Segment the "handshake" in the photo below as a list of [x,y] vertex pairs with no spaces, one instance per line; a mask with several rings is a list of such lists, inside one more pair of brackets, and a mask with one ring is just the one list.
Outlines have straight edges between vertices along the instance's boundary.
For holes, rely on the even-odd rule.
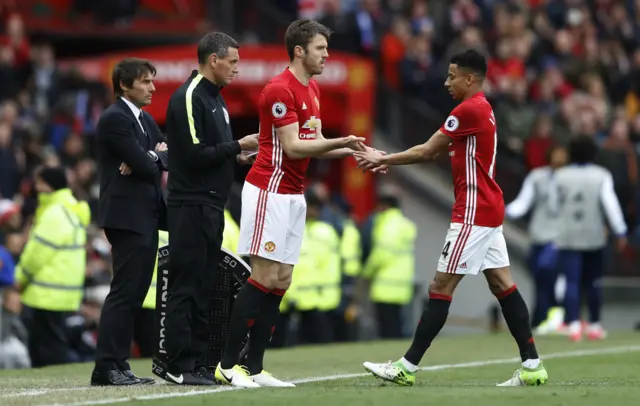
[[359,137],[352,135],[350,135],[344,138],[344,146],[349,149],[353,150],[352,154],[357,163],[359,168],[363,169],[363,171],[369,170],[372,172],[386,174],[388,171],[388,166],[381,163],[386,152],[375,149],[364,144],[365,138]]

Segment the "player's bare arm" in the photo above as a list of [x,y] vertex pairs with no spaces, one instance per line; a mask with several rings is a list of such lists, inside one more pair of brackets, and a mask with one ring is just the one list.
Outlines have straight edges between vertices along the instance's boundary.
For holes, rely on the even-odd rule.
[[[353,155],[353,151],[361,151],[374,150],[386,155],[386,151],[380,151],[368,146],[360,142],[350,147],[342,148],[327,152],[317,157],[320,159],[338,159]],[[379,173],[386,174],[389,168],[385,165],[381,166],[375,166],[360,158],[354,157],[359,167],[365,170],[370,170],[375,173]],[[325,139],[322,133],[322,128],[321,121],[318,121],[318,125],[316,133],[316,139]]]
[[283,147],[285,153],[291,158],[296,159],[300,159],[308,157],[318,157],[330,151],[345,148],[355,149],[358,143],[364,142],[364,138],[351,135],[351,136],[332,139],[299,140],[299,124],[296,122],[276,129],[276,133]]
[[[322,155],[315,157],[321,159],[338,159],[353,155],[353,150],[364,151],[366,147],[363,143],[355,143],[350,147],[342,148],[327,152]],[[316,129],[316,140],[326,140],[322,133],[322,123],[319,119]]]
[[[369,149],[365,151],[355,151],[353,154],[356,159],[361,159],[369,163],[374,165],[374,167],[396,165],[407,165],[427,161],[431,161],[438,157],[440,152],[447,148],[451,141],[451,139],[439,130],[425,143],[415,146],[402,152],[386,155],[374,149]],[[359,164],[360,167],[369,167],[365,164]]]
[[341,148],[339,149],[333,150],[322,154],[316,157],[316,158],[323,159],[338,159],[346,157],[353,155],[354,150],[350,148]]

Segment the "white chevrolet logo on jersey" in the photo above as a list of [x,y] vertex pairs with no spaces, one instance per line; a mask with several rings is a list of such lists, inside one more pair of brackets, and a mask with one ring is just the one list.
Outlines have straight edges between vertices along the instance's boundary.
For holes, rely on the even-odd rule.
[[306,110],[307,108],[306,104],[304,101],[302,105],[302,110]]

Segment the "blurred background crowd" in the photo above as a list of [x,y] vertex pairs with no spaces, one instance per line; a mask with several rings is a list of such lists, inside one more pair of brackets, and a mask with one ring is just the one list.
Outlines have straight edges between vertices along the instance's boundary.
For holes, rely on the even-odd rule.
[[[547,163],[547,153],[553,144],[566,144],[572,135],[592,135],[600,147],[599,162],[613,173],[616,191],[632,234],[640,232],[638,169],[640,146],[640,0],[245,0],[199,1],[205,14],[188,18],[190,1],[164,1],[122,0],[117,2],[82,0],[1,0],[0,5],[0,211],[0,284],[8,281],[28,237],[37,202],[32,173],[39,165],[65,165],[71,190],[95,210],[98,196],[94,140],[95,125],[102,110],[114,100],[104,82],[88,79],[75,69],[61,69],[58,59],[127,48],[127,41],[98,45],[74,38],[73,27],[91,31],[142,30],[153,22],[160,27],[172,26],[170,18],[188,20],[195,32],[175,34],[192,40],[206,30],[223,30],[237,37],[244,44],[281,43],[283,30],[294,18],[315,18],[335,31],[329,48],[374,60],[377,70],[376,131],[399,148],[422,142],[437,129],[454,104],[443,87],[450,55],[469,46],[482,49],[490,58],[485,92],[493,105],[499,128],[498,178],[507,202],[514,198],[527,172]],[[80,311],[69,320],[70,334],[78,359],[91,359],[101,302],[107,293],[110,276],[109,246],[101,231],[91,226],[88,231],[85,301]],[[5,316],[0,331],[14,331],[20,337],[18,316],[22,311],[18,297],[4,297]],[[639,275],[633,244],[627,253],[613,262],[613,273]],[[58,35],[47,35],[48,27],[54,27]],[[321,181],[321,170],[313,179]],[[343,201],[338,194],[332,201]]]

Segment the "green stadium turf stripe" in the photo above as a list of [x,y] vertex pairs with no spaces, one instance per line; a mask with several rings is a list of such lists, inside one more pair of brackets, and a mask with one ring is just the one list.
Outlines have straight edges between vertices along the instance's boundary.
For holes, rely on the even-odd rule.
[[[228,391],[240,390],[240,388],[225,386],[212,389],[197,390],[145,395],[137,395],[128,397],[114,398],[67,403],[54,403],[46,406],[89,406],[115,404],[141,400],[154,400],[205,395]],[[640,351],[640,346],[620,346],[604,348],[580,350],[545,354],[540,357],[544,360],[558,358],[567,358],[636,352]],[[462,363],[433,365],[421,367],[420,371],[433,371],[463,368],[471,368],[516,363],[521,362],[519,357],[496,359]],[[297,384],[301,384],[350,379],[369,376],[369,373],[351,373],[313,377],[291,380]],[[76,388],[36,389],[9,395],[9,397],[20,396],[37,396],[47,393],[86,390],[92,387],[78,387]],[[185,389],[182,387],[176,386],[176,388]]]

